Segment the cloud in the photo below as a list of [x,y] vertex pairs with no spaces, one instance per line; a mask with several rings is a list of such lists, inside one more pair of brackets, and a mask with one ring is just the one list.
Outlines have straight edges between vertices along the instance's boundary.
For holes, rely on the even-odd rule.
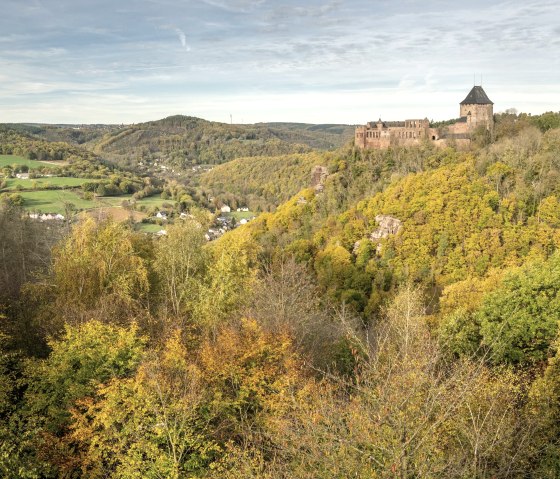
[[266,0],[202,0],[205,4],[222,9],[227,11],[234,12],[247,12],[265,3]]
[[[0,63],[5,78],[0,84],[0,100],[3,121],[10,121],[8,115],[33,115],[33,109],[18,111],[17,103],[60,105],[60,110],[75,115],[75,121],[89,121],[82,116],[95,110],[94,95],[107,99],[94,118],[107,114],[107,121],[121,121],[120,105],[111,105],[112,99],[123,95],[146,99],[143,103],[130,102],[123,122],[156,114],[176,112],[175,98],[183,98],[182,111],[217,119],[221,106],[237,95],[230,108],[240,104],[238,116],[257,121],[278,117],[301,120],[324,117],[334,122],[339,117],[361,122],[372,115],[398,119],[402,111],[441,118],[456,116],[455,96],[463,97],[474,72],[483,75],[490,98],[525,111],[538,112],[545,96],[530,94],[552,88],[547,109],[560,110],[557,93],[560,82],[560,57],[555,50],[560,41],[560,4],[555,0],[501,0],[488,4],[486,0],[473,0],[463,3],[440,0],[385,2],[378,0],[203,0],[136,0],[133,8],[117,10],[110,7],[114,0],[97,0],[95,6],[86,0],[43,0],[43,10],[21,8],[20,0],[4,0],[0,24]],[[321,95],[309,112],[289,100]],[[80,94],[88,95],[87,109],[77,108]],[[526,94],[527,101],[519,106],[516,91]],[[256,108],[257,96],[268,108]],[[195,105],[189,99],[205,98]],[[426,111],[427,98],[434,109]]]
[[189,52],[191,51],[191,47],[187,44],[186,33],[185,35],[184,31],[179,28],[175,28],[175,32],[176,32],[179,38],[182,47],[185,51]]

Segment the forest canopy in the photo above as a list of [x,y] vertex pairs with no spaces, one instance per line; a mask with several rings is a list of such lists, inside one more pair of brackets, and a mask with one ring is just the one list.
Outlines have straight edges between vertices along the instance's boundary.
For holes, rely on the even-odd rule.
[[[560,476],[560,395],[559,352],[560,250],[560,131],[546,115],[536,120],[517,116],[494,142],[464,151],[427,145],[370,152],[344,147],[336,151],[293,153],[237,159],[204,175],[203,186],[259,205],[268,212],[210,242],[205,237],[212,216],[193,207],[197,200],[179,183],[167,183],[164,190],[171,198],[182,198],[193,213],[176,219],[161,236],[142,234],[125,222],[87,218],[55,227],[31,220],[16,204],[1,203],[0,221],[0,476],[21,478],[336,478],[552,478]],[[321,188],[310,187],[312,166],[324,166]],[[172,127],[183,128],[191,120],[168,119]]]

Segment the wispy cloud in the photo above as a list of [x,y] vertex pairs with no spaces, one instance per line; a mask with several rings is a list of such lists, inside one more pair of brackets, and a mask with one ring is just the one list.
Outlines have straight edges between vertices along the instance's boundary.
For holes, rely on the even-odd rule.
[[179,38],[181,45],[184,50],[188,52],[191,51],[191,47],[187,44],[187,39],[186,35],[183,30],[179,29],[181,28],[176,28],[175,31],[177,34]]

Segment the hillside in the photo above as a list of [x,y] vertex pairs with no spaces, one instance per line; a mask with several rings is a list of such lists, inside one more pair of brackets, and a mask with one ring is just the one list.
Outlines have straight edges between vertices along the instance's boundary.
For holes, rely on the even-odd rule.
[[11,129],[39,139],[51,141],[60,141],[85,146],[113,160],[123,162],[145,159],[165,158],[171,164],[177,166],[187,166],[199,164],[216,164],[238,157],[272,155],[303,152],[312,149],[331,149],[339,147],[351,140],[354,128],[349,125],[318,125],[291,123],[228,124],[208,121],[188,116],[173,116],[161,120],[131,125],[62,125],[16,124],[4,125]]
[[60,141],[48,141],[26,133],[21,129],[13,129],[7,126],[0,126],[0,202],[9,205],[21,206],[30,213],[62,213],[67,217],[81,210],[104,209],[110,207],[118,207],[125,201],[138,200],[137,208],[147,207],[145,197],[160,192],[158,180],[140,177],[133,172],[124,170],[80,146]]
[[284,124],[273,126],[265,125],[231,125],[183,116],[174,116],[161,120],[129,126],[107,133],[87,145],[97,153],[124,164],[132,164],[139,161],[149,164],[156,159],[162,159],[166,165],[184,169],[199,164],[211,165],[223,163],[239,157],[258,156],[274,156],[283,154],[307,152],[314,148],[330,149],[348,140],[348,132],[343,129],[338,131],[334,128],[314,128],[310,125],[297,125]]
[[[189,210],[158,236],[140,234],[127,223],[86,218],[58,232],[30,219],[14,204],[0,203],[0,251],[4,262],[0,275],[0,414],[9,420],[0,422],[0,471],[7,477],[98,477],[295,478],[370,477],[516,479],[558,477],[560,470],[560,351],[560,128],[535,128],[528,120],[524,126],[510,121],[497,141],[465,151],[424,146],[363,151],[355,149],[236,159],[203,175],[206,187],[192,190],[177,181],[167,182],[160,196]],[[312,163],[327,167],[322,189],[304,187],[276,208],[209,242],[205,235],[213,218],[196,205],[212,206],[206,186],[226,195],[256,197],[260,183],[270,189],[270,205],[308,181],[305,171]],[[18,158],[14,170],[36,160]]]
[[329,153],[322,153],[315,152],[311,153],[286,155],[268,157],[262,156],[246,158],[239,158],[215,167],[210,171],[203,174],[200,179],[200,186],[220,202],[234,206],[239,205],[248,206],[251,211],[268,211],[286,201],[301,189],[310,185],[312,167],[329,163]]

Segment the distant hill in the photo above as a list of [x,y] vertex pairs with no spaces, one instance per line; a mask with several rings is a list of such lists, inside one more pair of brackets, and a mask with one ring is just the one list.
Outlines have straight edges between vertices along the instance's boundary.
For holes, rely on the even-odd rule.
[[275,156],[287,154],[304,153],[314,150],[330,150],[335,149],[349,142],[353,136],[354,126],[330,124],[318,125],[299,123],[228,124],[208,121],[194,117],[178,115],[160,120],[130,125],[56,125],[24,124],[10,125],[10,128],[38,138],[54,141],[62,141],[81,145],[101,156],[124,166],[133,166],[140,162],[148,164],[156,160],[161,160],[170,166],[184,168],[202,164],[212,165],[224,163],[236,158],[259,156]]
[[281,138],[292,143],[296,139],[300,142],[317,149],[324,149],[328,150],[341,147],[353,139],[355,127],[353,125],[335,124],[315,124],[297,123],[274,122],[270,123],[258,123],[254,126],[261,126],[272,131]]

